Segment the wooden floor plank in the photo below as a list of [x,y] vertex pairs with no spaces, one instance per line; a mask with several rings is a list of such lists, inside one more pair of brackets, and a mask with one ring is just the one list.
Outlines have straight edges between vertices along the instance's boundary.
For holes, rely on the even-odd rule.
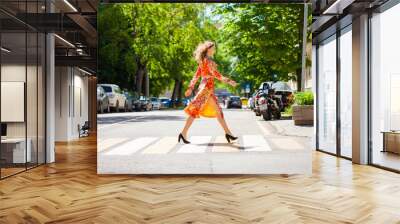
[[160,175],[156,176],[146,175],[137,176],[127,175],[96,175],[96,138],[90,137],[66,144],[58,143],[56,149],[56,163],[42,166],[0,181],[0,223],[175,223],[333,223],[400,223],[400,179],[400,175],[369,166],[355,165],[348,161],[318,152],[313,154],[313,176],[291,175],[219,175],[215,176],[205,175]]

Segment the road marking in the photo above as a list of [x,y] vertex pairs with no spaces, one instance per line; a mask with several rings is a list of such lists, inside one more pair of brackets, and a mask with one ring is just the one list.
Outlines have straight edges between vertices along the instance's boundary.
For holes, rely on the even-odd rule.
[[258,120],[256,120],[256,122],[260,128],[262,132],[266,135],[272,135],[273,133],[269,130],[265,128],[263,124],[260,124],[262,123]]
[[285,138],[272,138],[268,139],[271,143],[275,145],[278,149],[285,150],[301,150],[305,149],[305,146],[304,146],[298,142],[288,137],[283,137]]
[[131,155],[143,148],[144,148],[149,145],[157,139],[156,137],[142,137],[124,143],[115,147],[104,153],[104,155]]
[[166,154],[172,150],[174,149],[177,144],[177,138],[175,137],[164,137],[160,139],[160,140],[146,148],[141,152],[144,154]]
[[263,136],[259,135],[244,135],[243,138],[243,146],[245,151],[271,151],[271,147],[270,146],[267,142]]
[[194,136],[189,139],[189,141],[192,143],[183,145],[178,151],[178,153],[204,153],[206,150],[212,138],[212,136]]
[[225,136],[217,136],[213,144],[212,150],[210,151],[215,152],[239,152],[240,145],[238,144],[238,140],[237,140],[233,143],[227,143]]
[[115,145],[119,144],[128,140],[130,140],[127,138],[109,138],[102,140],[98,141],[97,146],[98,152],[101,152],[110,148]]
[[130,121],[142,118],[144,118],[144,116],[137,116],[139,117],[135,117],[131,119],[128,119],[114,123],[107,125],[102,125],[98,127],[98,130],[103,129],[107,127],[109,127],[119,124]]

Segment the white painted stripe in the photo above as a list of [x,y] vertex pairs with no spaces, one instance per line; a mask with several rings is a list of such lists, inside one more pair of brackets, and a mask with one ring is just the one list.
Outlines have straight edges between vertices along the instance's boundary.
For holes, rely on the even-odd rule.
[[278,149],[285,150],[302,150],[306,149],[306,147],[295,140],[289,137],[280,137],[278,138],[272,138],[268,139],[270,143],[271,143],[277,147]]
[[114,148],[112,148],[108,151],[103,154],[105,155],[131,155],[143,148],[144,148],[153,142],[158,138],[155,137],[140,137],[142,138],[135,139],[124,143]]
[[208,146],[208,145],[211,141],[212,137],[210,136],[194,136],[189,139],[189,141],[192,143],[183,145],[178,151],[178,153],[204,153],[206,150]]
[[175,137],[164,137],[160,139],[160,140],[146,148],[141,152],[144,154],[166,154],[172,150],[174,149],[177,144],[177,138]]
[[256,121],[256,122],[260,128],[262,132],[266,135],[272,135],[273,133],[264,126],[266,124],[262,124],[261,121],[257,120]]
[[98,152],[101,152],[110,148],[112,148],[111,147],[126,141],[129,139],[127,138],[109,138],[102,140],[98,140],[97,146]]
[[239,152],[239,144],[236,142],[239,140],[237,140],[233,143],[228,143],[225,137],[226,136],[217,136],[213,144],[212,151],[213,152]]
[[[98,130],[114,126],[115,125],[130,121],[135,120],[140,118],[144,118],[144,116],[137,116],[139,117],[135,117],[131,119],[128,119],[121,121],[110,124],[98,125],[99,127],[97,128]],[[111,116],[110,118],[112,118]]]
[[243,138],[243,146],[245,151],[271,151],[271,148],[263,136],[259,135],[244,135]]

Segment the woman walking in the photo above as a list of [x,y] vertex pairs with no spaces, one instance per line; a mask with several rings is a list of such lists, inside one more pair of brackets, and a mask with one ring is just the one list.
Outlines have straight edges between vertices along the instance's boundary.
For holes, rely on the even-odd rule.
[[199,78],[202,77],[201,83],[198,88],[198,92],[194,98],[184,110],[189,116],[182,131],[179,135],[178,142],[182,139],[185,144],[191,143],[187,139],[187,133],[195,118],[199,118],[200,116],[212,118],[216,117],[224,130],[226,139],[229,143],[238,138],[233,136],[226,123],[222,110],[219,105],[216,97],[214,93],[214,78],[234,86],[238,85],[235,81],[223,76],[218,72],[216,63],[212,59],[215,52],[215,42],[207,41],[198,46],[193,55],[198,63],[198,67],[196,72],[190,83],[188,88],[185,93],[186,98],[192,94],[195,85]]

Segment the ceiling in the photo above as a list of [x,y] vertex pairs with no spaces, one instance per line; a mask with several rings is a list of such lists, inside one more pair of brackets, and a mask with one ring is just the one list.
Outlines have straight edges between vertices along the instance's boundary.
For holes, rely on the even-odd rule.
[[[89,70],[96,70],[97,44],[97,6],[100,2],[96,0],[36,0],[32,1],[20,0],[0,0],[0,24],[2,32],[2,46],[6,47],[12,51],[7,54],[7,58],[14,61],[26,55],[28,59],[34,57],[37,48],[30,41],[31,37],[30,32],[37,33],[41,33],[48,32],[57,34],[55,42],[56,65],[76,66],[83,63]],[[25,42],[25,36],[27,36],[27,46]],[[28,35],[24,35],[27,30]]]

